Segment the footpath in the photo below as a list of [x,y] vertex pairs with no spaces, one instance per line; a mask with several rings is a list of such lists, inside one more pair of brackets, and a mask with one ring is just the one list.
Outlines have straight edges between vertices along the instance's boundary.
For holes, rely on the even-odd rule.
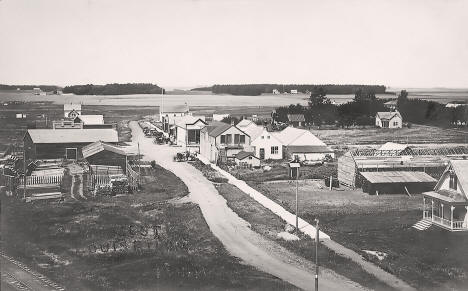
[[[362,256],[355,252],[334,241],[326,234],[321,231],[320,230],[319,235],[320,242],[336,253],[357,263],[366,271],[382,281],[398,290],[412,291],[417,290],[392,274],[387,272],[379,267],[370,262],[365,260]],[[198,159],[207,165],[209,165],[227,178],[229,183],[235,186],[255,200],[263,206],[271,211],[288,223],[295,226],[296,216],[291,213],[275,202],[251,187],[244,181],[238,179],[226,171],[211,163],[205,158],[199,154]],[[298,218],[298,224],[299,230],[313,239],[315,239],[316,232],[316,228],[301,218]]]

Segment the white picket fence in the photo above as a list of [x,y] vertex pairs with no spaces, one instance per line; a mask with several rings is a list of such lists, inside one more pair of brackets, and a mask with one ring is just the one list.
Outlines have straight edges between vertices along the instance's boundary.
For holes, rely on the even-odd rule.
[[92,189],[93,188],[95,188],[97,186],[108,185],[110,182],[110,176],[108,175],[90,175],[91,179],[90,180]]
[[27,187],[28,185],[47,184],[53,184],[60,185],[62,181],[63,177],[63,175],[45,175],[41,176],[27,176],[26,179],[26,183]]

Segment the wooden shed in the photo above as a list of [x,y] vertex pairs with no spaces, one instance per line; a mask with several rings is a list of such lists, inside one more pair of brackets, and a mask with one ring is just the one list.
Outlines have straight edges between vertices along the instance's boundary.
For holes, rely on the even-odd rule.
[[77,159],[82,157],[81,149],[85,146],[97,141],[101,141],[113,144],[118,143],[118,134],[116,130],[112,129],[29,129],[24,137],[24,142],[27,159],[55,159],[59,158],[72,159]]
[[82,147],[82,152],[83,158],[87,160],[89,164],[98,165],[118,166],[122,168],[125,172],[127,160],[137,156],[137,154],[128,150],[127,148],[114,145],[100,141],[98,141]]
[[421,193],[433,189],[437,182],[438,181],[424,172],[410,171],[387,171],[383,172],[360,172],[364,180],[362,184],[363,191],[372,195],[377,194],[405,194],[403,193],[412,194]]

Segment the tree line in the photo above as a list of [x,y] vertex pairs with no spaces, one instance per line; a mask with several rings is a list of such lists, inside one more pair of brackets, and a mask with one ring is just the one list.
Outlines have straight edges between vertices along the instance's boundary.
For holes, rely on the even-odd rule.
[[216,94],[225,94],[238,95],[257,96],[266,93],[272,93],[275,89],[280,93],[289,93],[293,90],[296,90],[300,93],[309,93],[317,90],[321,88],[329,94],[354,94],[358,91],[373,92],[376,94],[381,94],[386,93],[386,87],[382,85],[348,85],[332,84],[318,85],[296,84],[251,84],[229,85],[221,85],[217,84],[210,87],[203,87],[191,89],[193,91],[210,91]]
[[0,90],[17,90],[18,88],[21,90],[33,90],[33,88],[39,88],[43,91],[45,92],[56,91],[61,89],[61,87],[53,85],[12,85],[0,84]]
[[114,84],[98,85],[88,84],[84,85],[80,85],[66,86],[63,90],[64,93],[72,93],[76,95],[116,95],[139,94],[160,94],[164,92],[164,89],[154,84],[148,83],[130,83],[124,84],[112,83]]
[[[375,117],[377,112],[388,111],[390,110],[383,105],[390,99],[377,99],[373,91],[358,90],[353,100],[349,102],[337,105],[331,103],[326,96],[326,90],[322,87],[316,89],[311,93],[308,106],[304,106],[300,104],[292,104],[288,106],[278,107],[273,114],[274,121],[284,122],[288,121],[287,114],[303,114],[307,123],[314,125],[334,125],[342,127],[373,125],[375,124]],[[461,106],[454,108],[448,108],[443,104],[432,101],[417,99],[408,99],[408,93],[404,90],[398,95],[397,107],[403,118],[403,121],[408,123],[429,124],[440,126],[458,125],[460,123],[468,124],[468,106]]]

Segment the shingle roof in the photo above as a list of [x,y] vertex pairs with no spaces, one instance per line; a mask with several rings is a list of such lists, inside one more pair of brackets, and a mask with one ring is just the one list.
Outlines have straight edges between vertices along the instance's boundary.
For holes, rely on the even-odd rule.
[[396,116],[401,117],[400,113],[396,111],[397,112],[377,112],[377,114],[376,114],[381,120],[384,119],[389,120]]
[[223,123],[223,124],[213,127],[210,126],[208,129],[208,134],[213,137],[217,137],[218,136],[224,132],[231,127],[231,125],[226,123]]
[[288,114],[287,117],[288,115],[288,120],[291,122],[305,122],[305,118],[303,114]]
[[48,143],[52,144],[59,143],[88,143],[95,142],[100,140],[106,142],[118,142],[118,134],[116,130],[112,129],[62,129],[58,130],[50,129],[29,129],[27,132],[31,138],[34,143]]
[[237,153],[236,157],[238,160],[242,160],[250,156],[251,156],[258,159],[253,152],[239,151],[241,152]]
[[333,150],[326,146],[320,145],[311,145],[309,146],[305,145],[301,145],[299,146],[287,146],[287,151],[291,153],[333,153]]
[[75,119],[79,118],[83,123],[87,125],[91,125],[104,124],[104,119],[103,115],[80,115],[75,118]]
[[178,105],[168,106],[164,106],[163,111],[165,113],[182,113],[189,112],[189,106],[186,104],[182,105]]

